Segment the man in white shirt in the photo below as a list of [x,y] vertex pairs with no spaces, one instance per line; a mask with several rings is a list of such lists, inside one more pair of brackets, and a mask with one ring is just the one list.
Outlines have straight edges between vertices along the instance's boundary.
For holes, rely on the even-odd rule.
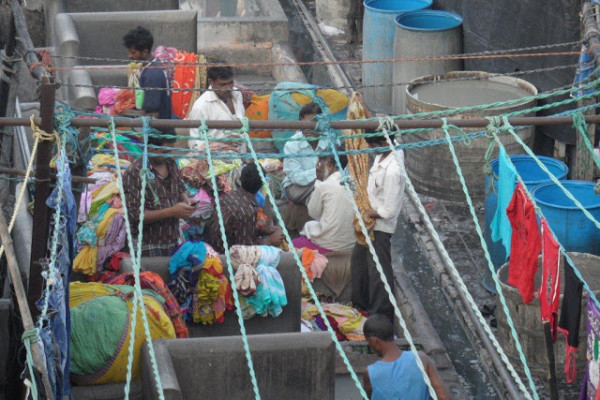
[[[341,183],[342,175],[337,166],[333,156],[319,157],[316,168],[317,181],[315,183],[313,192],[307,203],[308,214],[315,220],[306,223],[300,233],[302,235],[292,241],[296,248],[307,247],[325,254],[332,251],[351,250],[355,241],[353,225],[354,213],[352,207],[350,196]],[[340,163],[343,169],[347,163],[346,155],[340,155]]]
[[[405,179],[402,173],[403,165],[403,154],[401,150],[394,153],[390,150],[377,155],[370,170],[367,187],[368,196],[372,209],[367,212],[368,216],[376,220],[373,230],[374,237],[373,244],[385,275],[390,286],[393,291],[394,283],[391,255],[391,236],[395,231],[398,217],[401,210],[405,185]],[[369,250],[366,246],[356,243],[353,250],[351,261],[352,283],[352,301],[354,306],[367,311],[370,315],[378,313],[386,316],[393,321],[394,315],[394,310]],[[383,135],[365,139],[371,148],[388,148],[387,143]]]
[[[233,71],[231,67],[227,66],[215,66],[208,68],[207,74],[209,86],[208,90],[199,97],[195,102],[189,114],[187,119],[192,120],[215,120],[234,121],[244,117],[245,113],[241,92],[234,86]],[[204,141],[200,138],[198,129],[193,127],[190,131],[190,136],[200,140],[189,140],[189,146],[191,149],[204,150]],[[208,129],[208,137],[221,138],[236,135],[224,130],[216,129]],[[242,142],[232,142],[229,144],[241,146]],[[221,60],[214,64],[225,64]]]

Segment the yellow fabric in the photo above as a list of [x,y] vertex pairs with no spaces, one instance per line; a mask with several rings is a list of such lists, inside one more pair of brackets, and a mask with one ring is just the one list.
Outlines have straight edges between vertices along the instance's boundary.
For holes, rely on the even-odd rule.
[[293,92],[290,96],[296,103],[302,107],[303,106],[311,102],[312,98],[311,97],[297,92]]
[[100,199],[105,199],[114,195],[119,194],[119,188],[116,182],[112,181],[98,188],[92,192],[92,196],[93,202],[95,202]]
[[[333,317],[338,323],[339,332],[345,335],[350,334],[356,334],[361,335],[364,323],[367,319],[355,309],[349,306],[336,303],[330,303],[322,305],[326,315]],[[311,320],[314,315],[319,315],[318,308],[313,304],[311,304],[302,310],[301,318],[307,320]]]
[[349,103],[349,99],[343,94],[339,91],[334,89],[320,89],[316,91],[316,96],[321,97],[327,105],[331,113],[335,114],[347,107]]
[[[143,294],[143,302],[146,309],[150,335],[153,340],[160,339],[175,339],[176,335],[171,321],[164,311],[161,303],[151,295]],[[93,283],[73,282],[70,286],[70,308],[76,307],[84,302],[88,301],[100,296],[119,294],[118,286]],[[125,382],[126,378],[128,361],[128,352],[130,340],[130,324],[124,344],[105,374],[104,374],[92,384],[104,384]],[[134,341],[132,377],[134,381],[139,381],[141,377],[141,348],[146,339],[141,313],[138,308]],[[126,301],[129,314],[131,315],[133,306],[133,297],[128,297]],[[95,327],[91,326],[90,329],[102,329],[102,327]]]
[[[354,194],[354,198],[361,213],[362,219],[370,234],[371,239],[374,239],[372,232],[375,220],[367,216],[366,212],[372,208],[368,198],[367,185],[370,167],[369,156],[366,152],[358,154],[348,154],[348,167],[351,175],[355,183],[356,190]],[[362,119],[366,117],[364,110],[355,93],[353,93],[348,107],[347,118],[349,120]],[[363,150],[369,147],[363,137],[346,139],[345,143],[346,150]],[[357,218],[355,216],[354,220],[355,236],[359,244],[366,245],[366,240],[363,234]],[[353,130],[345,130],[344,135],[355,135],[362,134],[364,131],[357,129]]]
[[[91,247],[90,245],[85,245],[85,247],[78,253],[73,262],[73,270],[80,272],[85,275],[94,275],[97,271],[97,264],[98,246]],[[96,229],[96,235],[99,243],[105,237],[107,233],[113,218],[120,211],[117,209],[109,208],[103,218],[98,225]]]

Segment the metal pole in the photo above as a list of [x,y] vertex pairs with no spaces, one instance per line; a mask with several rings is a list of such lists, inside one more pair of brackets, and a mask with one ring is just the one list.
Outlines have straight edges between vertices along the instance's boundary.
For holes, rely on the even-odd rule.
[[[22,170],[18,170],[0,167],[0,174],[3,174],[15,176],[25,176],[27,171]],[[72,176],[72,182],[79,183],[89,183],[93,184],[97,181],[94,179],[81,176]],[[56,174],[50,173],[51,178],[56,178]],[[32,171],[32,174],[35,175],[35,171]]]
[[[47,247],[49,219],[49,210],[46,201],[50,193],[49,183],[51,178],[50,163],[52,155],[52,148],[53,142],[47,141],[40,141],[37,154],[35,190],[32,241],[32,248],[28,292],[29,305],[33,315],[36,316],[40,313],[35,304],[39,299],[42,293],[44,283],[40,261],[47,256]],[[50,77],[44,77],[42,80],[40,105],[41,129],[47,132],[53,132],[53,127],[55,92],[55,86]]]
[[[7,259],[8,269],[17,299],[19,308],[21,315],[24,329],[26,332],[35,328],[34,322],[28,306],[26,295],[23,283],[21,279],[20,271],[18,267],[11,237],[9,233],[5,218],[2,212],[0,212],[0,237],[5,250],[4,253]],[[33,344],[31,347],[32,356],[35,368],[39,371],[42,377],[42,382],[44,387],[46,398],[53,399],[53,394],[49,380],[47,370],[41,350],[39,346]],[[33,375],[32,380],[37,379]]]
[[[317,122],[311,121],[284,121],[254,120],[248,122],[251,130],[296,129],[316,129]],[[520,117],[508,118],[508,122],[514,126],[536,126],[569,125],[573,122],[572,117],[568,116],[558,117]],[[442,119],[397,119],[393,121],[400,130],[423,128],[441,128],[443,124]],[[379,126],[379,121],[351,120],[329,121],[332,129],[361,129],[372,132],[376,131]],[[202,122],[198,120],[178,120],[154,119],[149,122],[151,126],[159,129],[170,128],[198,128]],[[448,119],[448,124],[463,128],[486,128],[490,122],[484,118],[474,119]],[[80,118],[72,120],[71,125],[75,127],[107,127],[108,121],[102,118]],[[230,130],[243,128],[240,121],[228,121],[206,120],[206,124],[209,129],[225,129]],[[0,118],[0,126],[29,126],[30,122],[29,118]],[[129,127],[143,127],[143,123],[140,119],[119,117],[115,117],[116,126]],[[587,123],[600,123],[600,115],[589,115],[585,118]],[[41,122],[36,119],[36,123]]]

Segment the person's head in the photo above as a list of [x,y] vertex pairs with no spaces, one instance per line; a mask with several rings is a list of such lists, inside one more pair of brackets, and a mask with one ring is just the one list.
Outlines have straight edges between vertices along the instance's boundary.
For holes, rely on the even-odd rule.
[[363,327],[363,333],[370,347],[375,351],[377,355],[382,356],[384,348],[394,341],[394,327],[392,322],[385,316],[381,314],[373,314],[368,318]]
[[[226,63],[221,60],[216,60],[211,63],[215,65],[207,69],[207,76],[208,82],[219,98],[223,100],[227,100],[232,97],[233,81],[233,71],[232,67],[224,65]],[[218,64],[224,64],[222,66]]]
[[262,188],[263,184],[257,166],[254,162],[250,162],[252,163],[245,164],[241,172],[240,181],[242,189],[254,195]]
[[148,60],[153,46],[153,37],[150,31],[140,26],[128,32],[123,38],[123,42],[128,51],[129,58],[135,61],[141,61]]
[[[299,113],[299,120],[304,121],[309,121],[313,119],[317,114],[322,114],[322,109],[317,103],[311,102],[302,107]],[[315,137],[319,135],[313,130],[306,129],[303,132],[304,136]]]
[[[328,177],[339,169],[337,164],[333,155],[319,157],[318,161],[316,165],[316,175],[318,180],[323,181],[327,179]],[[340,163],[343,169],[347,164],[347,159],[346,155],[339,155]]]
[[388,147],[388,144],[384,135],[381,133],[376,136],[366,137],[365,140],[371,149],[372,148]]

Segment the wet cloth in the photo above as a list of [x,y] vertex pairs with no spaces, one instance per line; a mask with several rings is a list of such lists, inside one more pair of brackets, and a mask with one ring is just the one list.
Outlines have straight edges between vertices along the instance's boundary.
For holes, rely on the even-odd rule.
[[514,192],[513,197],[506,211],[508,217],[512,228],[511,247],[508,276],[508,283],[518,289],[523,299],[523,303],[527,304],[533,300],[534,290],[534,278],[538,268],[538,260],[541,247],[541,240],[535,210],[533,205],[527,196],[520,182]]
[[326,254],[332,252],[332,250],[327,249],[317,245],[308,238],[305,236],[298,236],[292,240],[292,244],[293,244],[295,248],[299,249],[300,248],[306,248],[318,251],[321,254]]
[[279,273],[276,269],[279,263],[281,253],[280,249],[270,246],[260,246],[261,250],[261,255],[259,263],[256,269],[260,277],[261,282],[257,287],[256,294],[246,298],[247,303],[253,307],[258,315],[266,316],[269,315],[275,317],[280,315],[283,307],[287,305],[287,299],[283,282]]
[[586,377],[584,381],[584,386],[582,392],[581,400],[593,400],[600,396],[600,392],[599,388],[600,382],[600,311],[597,307],[594,301],[587,301],[587,342],[586,365]]
[[410,351],[403,351],[400,357],[392,362],[378,361],[368,367],[369,378],[372,388],[371,400],[398,400],[402,399],[421,400],[427,400],[429,397],[428,390],[421,372],[418,367],[415,355]]
[[576,276],[571,265],[567,265],[564,269],[564,276],[565,280],[563,296],[558,326],[558,330],[565,335],[566,344],[565,367],[566,383],[573,383],[576,378],[576,356],[579,343],[579,333],[581,313],[582,292],[583,284]]
[[540,308],[542,321],[546,321],[550,323],[553,342],[556,342],[556,334],[558,319],[558,311],[560,291],[560,260],[559,245],[554,239],[545,218],[541,218],[542,236],[542,268],[543,268],[541,285],[538,290],[538,294],[540,301]]
[[179,248],[171,258],[169,262],[169,272],[171,275],[176,273],[181,267],[191,267],[204,264],[206,256],[206,245],[202,242],[195,242],[185,241]]
[[[144,205],[146,210],[157,210],[169,208],[178,203],[181,195],[185,190],[175,162],[171,159],[159,159],[153,157],[148,160],[148,174]],[[149,223],[143,225],[142,256],[159,255],[170,256],[180,242],[179,219],[172,217]],[[141,202],[141,175],[142,158],[135,160],[123,176],[123,183],[131,227],[131,235],[137,239]],[[169,172],[168,177],[162,177],[156,170],[156,166],[160,163],[165,163]]]
[[507,257],[510,255],[511,247],[511,243],[512,229],[506,213],[506,210],[510,203],[516,186],[516,179],[517,173],[506,153],[502,146],[499,151],[499,169],[497,207],[491,226],[491,237],[494,242],[501,241],[505,248]]
[[350,196],[341,183],[342,176],[340,172],[336,171],[323,181],[315,181],[314,190],[307,204],[308,214],[315,220],[306,222],[300,233],[308,238],[314,243],[322,247],[334,251],[351,250],[355,242],[353,225],[354,213]]

